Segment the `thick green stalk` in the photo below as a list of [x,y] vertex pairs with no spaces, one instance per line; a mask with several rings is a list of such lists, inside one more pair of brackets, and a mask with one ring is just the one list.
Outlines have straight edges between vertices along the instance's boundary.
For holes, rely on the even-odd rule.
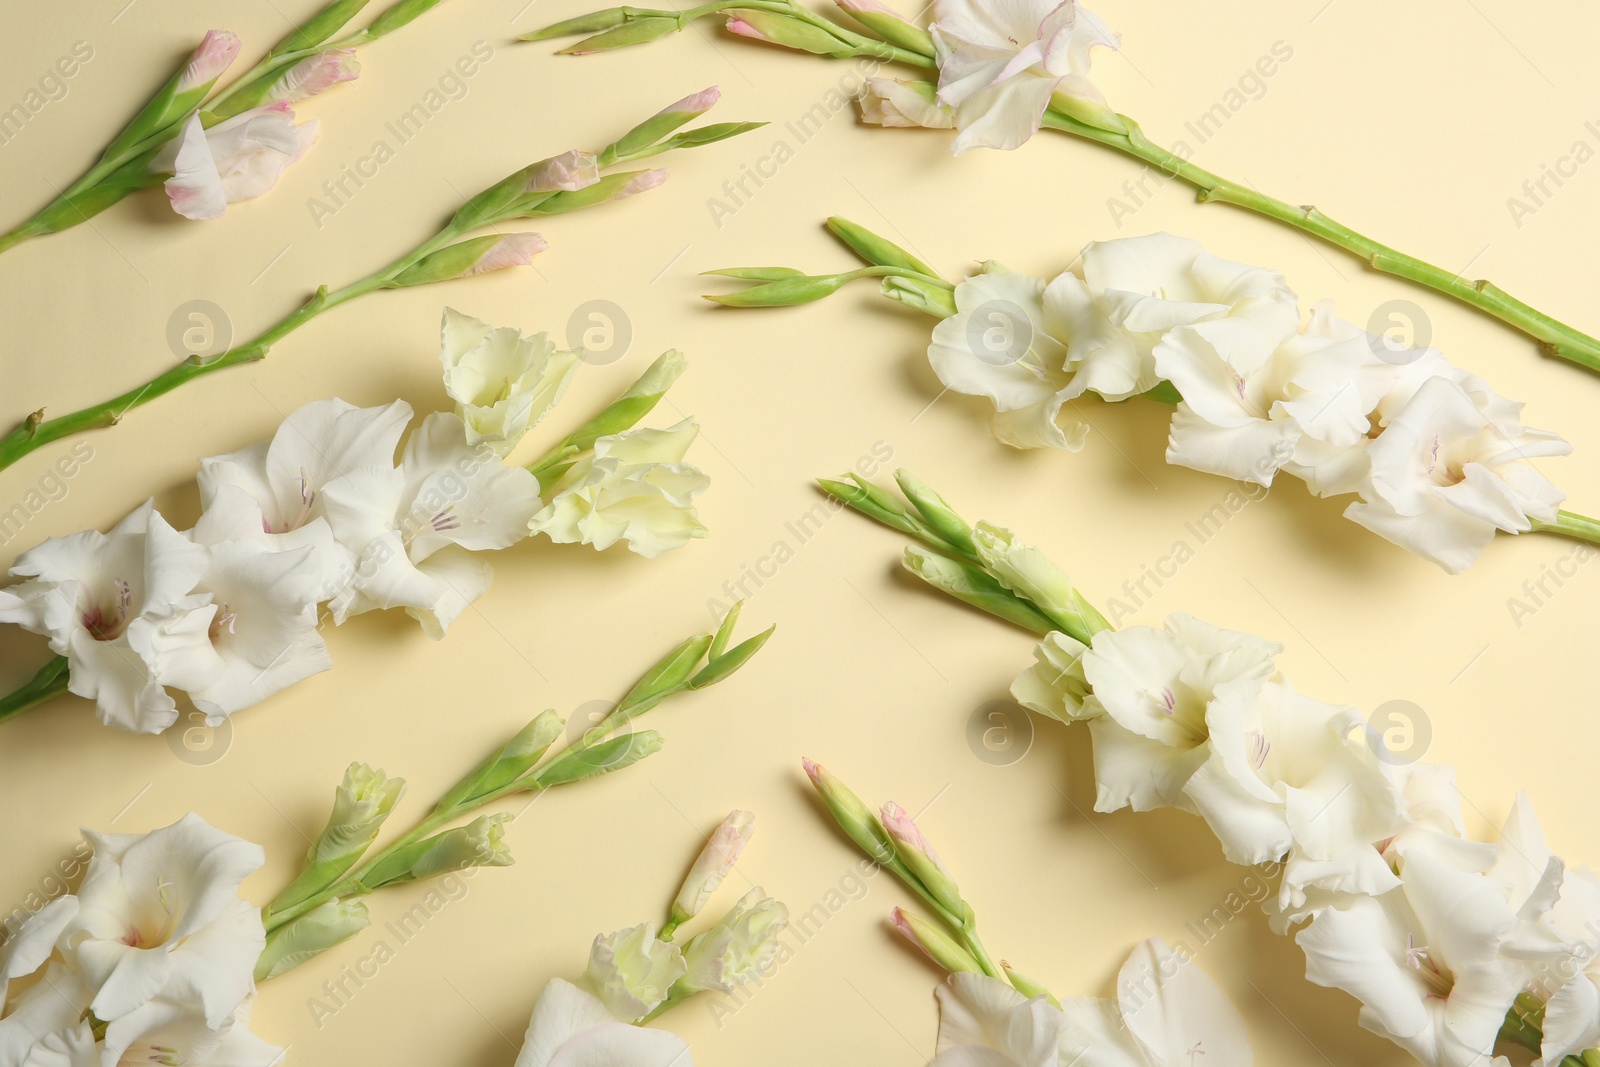
[[1126,153],[1197,189],[1200,203],[1226,203],[1262,214],[1334,245],[1365,261],[1371,268],[1424,285],[1496,317],[1539,341],[1542,350],[1593,370],[1600,370],[1600,341],[1516,299],[1486,280],[1471,280],[1382,244],[1332,219],[1312,205],[1295,206],[1223,178],[1153,143],[1133,120],[1119,116],[1128,128],[1123,134],[1096,128],[1050,109],[1045,116],[1045,127],[1079,136]]
[[40,447],[73,434],[116,425],[127,413],[199,377],[237,365],[263,359],[275,343],[320,314],[384,286],[409,267],[461,234],[449,225],[432,238],[380,270],[331,293],[324,286],[297,309],[248,342],[209,358],[193,356],[143,384],[111,399],[53,419],[44,419],[42,408],[0,440],[0,471]]
[[1556,534],[1591,543],[1600,544],[1600,521],[1572,512],[1560,510],[1556,522],[1548,523],[1533,521],[1533,532]]
[[29,682],[14,692],[0,699],[0,723],[67,692],[69,683],[68,662],[64,656],[55,656],[41,668]]

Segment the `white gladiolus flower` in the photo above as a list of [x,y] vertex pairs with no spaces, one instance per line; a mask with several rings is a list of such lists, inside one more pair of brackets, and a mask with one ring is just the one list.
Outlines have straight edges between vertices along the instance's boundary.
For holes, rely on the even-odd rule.
[[950,108],[939,103],[936,96],[926,95],[915,86],[901,80],[884,77],[871,77],[866,80],[865,87],[859,102],[862,120],[870,124],[894,127],[951,128],[955,125],[955,116]]
[[355,577],[348,588],[332,599],[331,607],[336,622],[369,610],[403,607],[433,638],[441,637],[459,614],[487,589],[492,570],[471,553],[506,548],[526,535],[528,521],[540,506],[537,481],[525,468],[507,466],[488,447],[469,448],[461,419],[452,412],[430,414],[410,437],[398,469],[390,461],[358,469],[324,487],[325,509],[337,539],[356,553]]
[[608,1067],[694,1067],[689,1051],[682,1039],[668,1032],[635,1026],[613,1019],[604,1002],[566,981],[553,978],[545,988],[534,1008],[515,1067],[559,1067],[566,1064],[604,1064]]
[[979,146],[1014,150],[1036,133],[1053,96],[1059,93],[1063,107],[1093,121],[1117,122],[1088,75],[1094,46],[1116,47],[1116,37],[1096,15],[1080,7],[1076,0],[1026,0],[1022,3],[998,5],[977,0],[938,0],[931,30],[939,68],[939,102],[953,108],[958,134],[951,150],[958,154]]
[[1526,966],[1503,956],[1502,948],[1518,924],[1502,886],[1478,871],[1460,867],[1441,854],[1426,849],[1408,850],[1400,865],[1401,887],[1379,896],[1354,895],[1317,911],[1311,923],[1295,938],[1307,955],[1307,978],[1318,984],[1342,989],[1361,1001],[1360,1024],[1404,1047],[1424,1063],[1438,1067],[1479,1067],[1492,1061],[1496,1034],[1529,975]]
[[1034,650],[1035,663],[1016,678],[1010,689],[1012,696],[1025,707],[1063,722],[1087,721],[1103,713],[1084,674],[1082,660],[1088,646],[1056,630],[1045,636]]
[[1377,895],[1399,883],[1375,846],[1405,827],[1404,801],[1364,746],[1352,744],[1350,734],[1364,725],[1354,710],[1325,704],[1294,692],[1285,682],[1270,681],[1253,695],[1226,686],[1211,703],[1206,716],[1211,754],[1185,785],[1184,793],[1218,837],[1230,862],[1251,865],[1287,858],[1280,894],[1286,902],[1303,901],[1305,886]]
[[1457,378],[1436,377],[1426,380],[1367,450],[1371,468],[1360,502],[1349,505],[1345,516],[1457,574],[1472,563],[1498,530],[1523,533],[1532,528],[1531,520],[1553,522],[1565,495],[1541,475],[1529,460],[1570,453],[1570,445],[1558,435],[1520,425],[1520,406],[1493,393],[1481,380],[1458,372]]
[[658,940],[656,923],[646,923],[594,938],[587,969],[579,982],[582,988],[599,999],[614,1017],[625,1022],[637,1022],[648,1015],[665,1000],[672,985],[686,973],[687,967],[678,945]]
[[1087,997],[1069,998],[1058,1009],[1042,996],[1028,998],[1003,981],[980,974],[956,973],[937,992],[941,1014],[937,1054],[929,1067],[1065,1067],[1076,1064],[1109,1067],[1191,1067],[1197,1051],[1204,1051],[1206,1067],[1251,1067],[1254,1061],[1244,1022],[1222,992],[1194,962],[1176,954],[1157,938],[1138,945],[1119,973],[1117,1001]]
[[161,732],[177,719],[176,705],[164,686],[196,691],[216,682],[225,667],[207,636],[216,611],[208,596],[193,593],[206,565],[206,551],[172,528],[147,501],[106,534],[93,530],[49,540],[20,556],[10,573],[32,579],[0,591],[0,619],[50,637],[50,648],[70,661],[70,692],[96,701],[102,722],[136,732]]
[[[0,954],[0,1006],[5,1004],[5,982],[38,973],[39,980],[14,999],[0,1024],[0,1066],[99,1067],[148,1063],[211,1063],[242,1067],[267,1067],[280,1061],[282,1052],[249,1033],[254,966],[265,942],[259,910],[237,895],[239,884],[264,861],[260,847],[214,829],[192,813],[171,826],[142,835],[85,835],[95,850],[78,893],[55,899],[26,920]],[[92,1029],[89,1016],[103,1025]]]
[[441,328],[441,353],[446,391],[457,404],[456,410],[465,425],[469,445],[486,444],[503,457],[560,401],[580,360],[578,352],[558,351],[545,332],[524,337],[516,328],[493,328],[472,317],[446,307]]
[[1101,713],[1090,719],[1098,790],[1096,810],[1109,811],[1130,805],[1137,811],[1172,805],[1193,810],[1182,788],[1209,756],[1207,714],[1214,700],[1225,695],[1230,699],[1248,699],[1264,685],[1283,646],[1217,627],[1179,612],[1169,617],[1161,630],[1140,626],[1098,632],[1081,660]]
[[679,989],[696,991],[713,990],[730,993],[739,985],[759,979],[771,969],[781,950],[780,935],[787,926],[787,907],[756,888],[748,893],[710,929],[692,938],[683,951],[686,972]]
[[202,220],[222,217],[228,204],[257,197],[270,190],[289,166],[300,159],[317,139],[317,122],[295,125],[293,110],[285,99],[249,110],[206,129],[198,113],[190,117],[180,134],[160,150],[151,162],[152,171],[173,173],[164,186],[174,211],[188,219]]
[[189,697],[213,724],[331,666],[331,659],[318,629],[317,603],[325,592],[322,576],[313,562],[313,545],[278,552],[266,542],[269,536],[257,531],[253,536],[206,545],[206,565],[195,591],[209,595],[216,610],[209,628],[210,641],[224,663],[221,675],[207,686],[189,689]]
[[706,534],[693,505],[693,498],[709,485],[709,477],[683,458],[699,430],[692,418],[665,429],[635,429],[597,439],[592,454],[579,459],[554,487],[548,504],[528,522],[529,531],[545,534],[558,543],[582,542],[603,550],[623,539],[636,554],[653,558]]
[[337,398],[305,404],[286,418],[271,439],[232,453],[203,459],[197,478],[204,512],[196,529],[202,540],[212,542],[247,536],[252,527],[268,535],[265,543],[282,550],[312,545],[312,561],[323,583],[318,601],[331,598],[349,582],[353,568],[351,548],[338,544],[325,519],[323,489],[329,482],[368,467],[392,468],[395,451],[413,412],[402,400],[381,407],[357,408]]

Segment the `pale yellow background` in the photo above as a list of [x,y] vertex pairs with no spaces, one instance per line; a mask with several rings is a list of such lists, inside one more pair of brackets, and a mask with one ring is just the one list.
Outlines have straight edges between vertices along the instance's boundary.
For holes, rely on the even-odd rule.
[[[343,283],[421,240],[466,194],[527,162],[572,146],[594,148],[666,102],[716,81],[726,93],[716,119],[772,119],[772,129],[667,161],[673,180],[647,197],[541,224],[552,245],[531,270],[370,298],[306,327],[260,364],[206,379],[91,438],[96,457],[0,556],[88,526],[105,527],[150,495],[182,526],[196,517],[195,460],[268,436],[284,414],[315,398],[439,407],[437,320],[446,303],[494,323],[559,332],[585,300],[614,300],[631,316],[635,339],[624,361],[583,372],[545,439],[617,390],[663,348],[682,347],[692,365],[657,422],[693,413],[705,428],[694,456],[715,479],[701,509],[713,537],[658,561],[537,542],[501,554],[491,592],[437,645],[403,617],[363,617],[328,636],[336,668],[239,717],[230,752],[210,766],[182,762],[167,741],[99,728],[86,701],[64,699],[0,732],[1,898],[8,912],[74,844],[77,826],[144,831],[193,811],[267,847],[268,865],[245,888],[262,902],[289,878],[345,764],[361,758],[410,779],[410,815],[537,710],[617,697],[639,667],[709,619],[707,604],[818,501],[808,479],[849,467],[881,441],[970,514],[1007,522],[1055,554],[1102,603],[1162,555],[1229,485],[1162,464],[1163,412],[1150,404],[1087,408],[1098,429],[1081,455],[1012,453],[992,441],[983,402],[943,396],[922,357],[930,324],[858,287],[815,307],[768,313],[712,311],[696,271],[734,264],[854,265],[818,226],[837,212],[903,240],[952,277],[987,256],[1042,273],[1061,269],[1085,240],[1167,229],[1197,237],[1224,256],[1280,267],[1307,301],[1330,296],[1356,322],[1395,297],[1425,308],[1437,346],[1527,404],[1527,421],[1565,433],[1577,455],[1543,464],[1581,512],[1600,510],[1600,380],[1537,353],[1514,332],[1285,230],[1167,186],[1118,230],[1106,204],[1138,170],[1129,159],[1051,134],[1014,153],[949,157],[946,135],[875,130],[841,113],[805,144],[785,129],[850,68],[732,40],[709,24],[644,49],[574,60],[510,38],[594,0],[455,0],[363,54],[364,77],[303,108],[323,123],[322,140],[271,195],[205,225],[178,221],[153,193],[0,258],[5,370],[0,422],[99,399],[168,367],[167,318],[185,300],[214,300],[245,338],[288,310],[317,282]],[[1021,763],[991,767],[968,750],[966,723],[1029,659],[1028,637],[921,590],[896,573],[900,537],[839,515],[760,588],[745,612],[750,626],[781,625],[768,651],[733,682],[659,713],[668,748],[628,773],[548,797],[510,829],[518,865],[482,874],[319,1030],[307,1000],[387,936],[380,928],[421,894],[385,893],[371,902],[378,926],[262,991],[256,1026],[300,1063],[511,1064],[535,994],[550,977],[578,973],[592,934],[659,915],[704,832],[734,805],[760,816],[741,874],[802,911],[824,899],[856,861],[801,787],[800,755],[823,759],[867,797],[917,809],[978,909],[989,948],[1063,994],[1104,993],[1129,946],[1152,933],[1175,939],[1241,881],[1198,821],[1174,814],[1095,816],[1087,737],[1046,723]],[[1589,164],[1519,229],[1505,201],[1600,121],[1593,5],[1292,0],[1202,5],[1105,0],[1126,47],[1096,68],[1110,99],[1169,145],[1280,40],[1294,56],[1204,147],[1198,161],[1510,290],[1593,331],[1600,164]],[[1457,764],[1473,828],[1485,832],[1528,787],[1557,848],[1578,863],[1596,857],[1592,758],[1598,742],[1593,565],[1517,628],[1506,601],[1572,549],[1553,538],[1502,539],[1469,574],[1455,579],[1362,531],[1290,482],[1240,514],[1140,611],[1140,622],[1180,609],[1285,641],[1282,665],[1303,690],[1370,709],[1400,698],[1426,709],[1435,759]],[[9,106],[80,39],[96,56],[0,155],[6,225],[79,173],[136,102],[209,25],[234,29],[251,60],[317,0],[222,4],[183,0],[10,5],[0,56],[0,104]],[[885,914],[908,893],[878,877],[735,1014],[717,1023],[703,1000],[664,1017],[708,1065],[921,1064],[934,1048],[933,972],[886,932]],[[1260,1063],[1403,1064],[1408,1058],[1356,1028],[1354,1001],[1305,982],[1299,952],[1251,911],[1200,954],[1248,1018]],[[308,202],[480,40],[494,57],[350,203],[317,229]],[[795,157],[719,227],[706,201],[783,139]],[[19,683],[44,657],[43,640],[8,630],[0,679]],[[67,443],[0,473],[0,504],[23,498]]]

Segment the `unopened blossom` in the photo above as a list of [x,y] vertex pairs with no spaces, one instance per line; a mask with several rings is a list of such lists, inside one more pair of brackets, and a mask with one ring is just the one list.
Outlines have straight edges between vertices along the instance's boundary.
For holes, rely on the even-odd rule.
[[441,353],[446,391],[456,403],[456,411],[464,423],[468,445],[486,444],[502,457],[560,401],[580,361],[580,352],[559,351],[545,332],[524,336],[515,328],[495,327],[446,307],[441,330]]
[[452,412],[430,414],[408,439],[400,466],[377,464],[358,469],[325,486],[325,508],[337,539],[355,554],[355,577],[330,605],[336,622],[369,610],[404,608],[435,639],[487,588],[493,571],[473,553],[505,548],[526,536],[527,524],[540,505],[537,480],[526,469],[506,466],[490,448],[468,446],[463,421]]
[[682,952],[676,944],[659,940],[655,923],[646,923],[597,937],[592,945],[588,965],[579,984],[586,991],[599,999],[614,1017],[625,1022],[637,1022],[647,1016],[667,998],[670,988],[688,971]]
[[604,1064],[608,1067],[694,1067],[687,1047],[681,1039],[670,1032],[632,1025],[614,1018],[603,1001],[562,979],[552,979],[546,986],[534,1008],[515,1067],[559,1067],[566,1064]]
[[754,815],[748,811],[735,810],[728,815],[712,834],[699,854],[679,890],[672,907],[672,918],[675,923],[680,923],[698,914],[730,873],[754,833]]
[[271,189],[289,166],[301,158],[318,137],[316,121],[295,125],[294,112],[287,101],[277,101],[242,113],[207,129],[198,113],[191,116],[178,136],[153,157],[151,167],[155,173],[171,173],[164,186],[174,211],[190,219],[202,220],[222,217],[228,204],[257,197]]
[[105,534],[93,530],[51,539],[19,556],[10,573],[29,579],[0,591],[0,620],[49,637],[51,650],[69,660],[69,691],[95,701],[101,722],[137,732],[158,733],[177,721],[176,703],[165,687],[197,691],[217,682],[225,667],[208,636],[216,611],[209,596],[194,591],[208,564],[205,550],[178,532],[147,501]]
[[1517,533],[1530,530],[1534,521],[1553,522],[1564,496],[1538,469],[1535,460],[1569,453],[1572,447],[1557,434],[1522,426],[1519,405],[1498,396],[1480,379],[1459,373],[1427,379],[1366,450],[1371,468],[1359,501],[1346,508],[1345,516],[1457,574],[1471,564],[1498,531]]
[[359,76],[360,68],[354,48],[343,48],[324,51],[300,61],[280,76],[269,89],[266,95],[267,100],[297,103]]
[[709,478],[684,458],[699,429],[691,418],[665,429],[637,428],[596,440],[592,453],[579,459],[551,490],[548,504],[530,520],[529,529],[559,543],[582,542],[603,550],[622,540],[637,554],[652,558],[706,535],[692,500],[709,485]]
[[974,0],[938,0],[931,29],[939,71],[939,102],[953,108],[958,135],[951,149],[958,154],[979,146],[1014,150],[1038,131],[1045,111],[1058,92],[1067,109],[1101,121],[1116,122],[1101,93],[1089,78],[1092,48],[1100,46],[1116,47],[1116,37],[1100,19],[1073,0],[1026,0],[1017,4],[997,5]]
[[591,153],[577,150],[570,150],[536,164],[530,171],[525,187],[525,192],[538,193],[562,191],[574,191],[596,183],[600,178],[598,158]]

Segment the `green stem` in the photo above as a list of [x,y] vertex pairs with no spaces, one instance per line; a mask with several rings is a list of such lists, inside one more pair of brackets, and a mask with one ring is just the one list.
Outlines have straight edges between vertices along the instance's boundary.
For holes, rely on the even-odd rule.
[[[649,11],[649,15],[678,18],[680,28],[697,19],[730,10],[760,10],[785,15],[808,24],[849,45],[853,50],[849,57],[872,57],[930,69],[937,67],[933,57],[903,48],[878,39],[855,32],[840,24],[817,15],[801,5],[781,0],[717,0],[682,12],[664,11]],[[842,54],[829,58],[846,58]]]
[[1223,178],[1153,143],[1133,120],[1119,116],[1128,128],[1122,133],[1100,129],[1051,110],[1046,112],[1044,125],[1122,151],[1197,189],[1200,203],[1223,202],[1261,214],[1328,242],[1363,260],[1374,269],[1424,285],[1485,312],[1535,338],[1547,353],[1567,359],[1592,370],[1600,370],[1600,341],[1516,299],[1486,280],[1470,280],[1371,239],[1332,219],[1311,205],[1295,206]]
[[274,344],[310,320],[331,309],[382,287],[409,267],[458,236],[454,226],[449,226],[408,254],[376,272],[335,291],[320,289],[305,303],[252,340],[210,358],[193,356],[139,386],[111,399],[53,419],[44,419],[42,408],[0,440],[0,471],[38,448],[73,434],[115,426],[128,412],[205,375],[237,365],[263,359]]
[[68,660],[63,656],[55,656],[40,669],[29,682],[14,692],[0,699],[0,723],[67,692],[69,681]]
[[1600,521],[1561,509],[1555,522],[1549,523],[1534,521],[1532,532],[1556,534],[1591,543],[1600,544]]

